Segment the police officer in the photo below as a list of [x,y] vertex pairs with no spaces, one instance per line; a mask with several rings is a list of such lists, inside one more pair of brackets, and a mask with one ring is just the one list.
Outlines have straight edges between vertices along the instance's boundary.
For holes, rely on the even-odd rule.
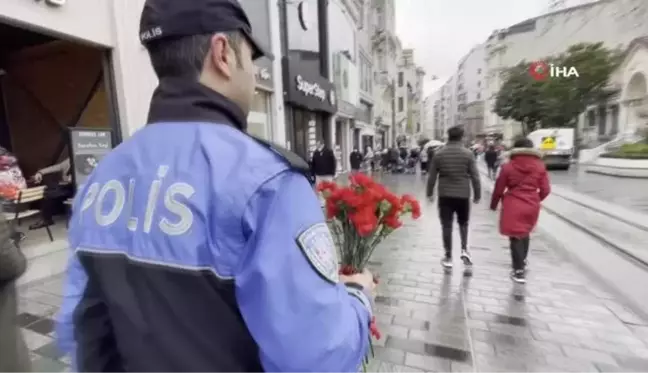
[[147,0],[142,14],[140,38],[148,50],[159,84],[152,98],[148,124],[104,158],[80,190],[75,201],[69,236],[72,253],[66,280],[64,301],[58,317],[57,336],[63,351],[71,354],[75,370],[88,371],[356,371],[368,349],[373,277],[367,272],[349,277],[339,276],[334,245],[317,198],[306,176],[308,164],[288,151],[254,139],[246,134],[246,119],[255,91],[255,68],[253,60],[267,54],[253,37],[247,16],[236,0]]

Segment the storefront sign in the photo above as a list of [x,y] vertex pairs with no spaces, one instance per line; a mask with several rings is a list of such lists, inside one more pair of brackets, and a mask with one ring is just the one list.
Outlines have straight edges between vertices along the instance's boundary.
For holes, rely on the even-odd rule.
[[269,80],[271,76],[270,73],[267,68],[260,68],[257,73],[257,78],[263,81]]
[[261,86],[264,90],[271,91],[273,90],[274,81],[272,73],[272,60],[266,58],[262,58],[254,62],[257,68],[256,76],[256,80],[257,86]]
[[284,57],[284,72],[285,76],[284,85],[286,102],[298,106],[315,111],[324,111],[332,114],[337,112],[337,97],[334,85],[327,79],[317,74],[318,69],[317,64],[311,65],[310,63],[315,61],[307,61],[296,59],[289,59]]
[[72,169],[72,176],[77,189],[81,187],[102,158],[113,149],[112,130],[102,129],[78,128],[70,128],[69,137],[70,160]]
[[297,75],[296,80],[296,85],[297,85],[296,89],[302,93],[307,96],[312,96],[317,98],[321,101],[323,101],[327,98],[326,91],[320,87],[317,83],[312,83],[305,81],[301,75]]
[[348,102],[339,99],[338,104],[338,114],[340,114],[344,116],[352,118],[355,116],[356,112],[356,106]]

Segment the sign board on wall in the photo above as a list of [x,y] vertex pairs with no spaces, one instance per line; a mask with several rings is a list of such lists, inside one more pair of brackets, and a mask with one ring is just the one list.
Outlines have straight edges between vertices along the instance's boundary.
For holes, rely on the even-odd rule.
[[76,128],[69,128],[69,145],[70,159],[72,171],[72,177],[77,190],[82,186],[101,159],[113,149],[112,131],[108,129]]
[[314,111],[321,111],[331,113],[337,113],[337,95],[334,85],[327,79],[323,77],[316,71],[308,67],[307,62],[297,59],[291,60],[285,57],[283,58],[284,73],[284,96],[287,103]]

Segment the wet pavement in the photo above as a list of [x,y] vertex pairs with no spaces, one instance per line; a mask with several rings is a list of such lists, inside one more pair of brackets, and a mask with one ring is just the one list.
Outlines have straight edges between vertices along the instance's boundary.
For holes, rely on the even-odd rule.
[[[627,309],[622,302],[567,261],[554,238],[539,234],[532,236],[528,284],[515,286],[508,278],[510,263],[507,241],[497,233],[495,213],[487,211],[485,201],[473,208],[470,244],[475,264],[472,276],[465,276],[458,259],[453,273],[445,274],[439,265],[442,254],[439,224],[434,204],[422,203],[424,216],[417,221],[409,222],[378,248],[371,263],[382,278],[376,303],[376,314],[384,337],[376,343],[376,356],[369,371],[463,371],[648,371],[648,323]],[[67,361],[54,347],[52,316],[61,302],[61,277],[56,276],[21,288],[20,321],[33,357],[35,371],[62,371],[68,369]],[[385,176],[384,182],[400,193],[412,193],[423,201],[423,181],[416,175]]]
[[648,179],[622,178],[590,173],[586,173],[583,168],[576,164],[567,171],[554,170],[550,172],[551,182],[556,185],[567,187],[573,190],[607,202],[615,203],[627,208],[643,212],[648,213]]

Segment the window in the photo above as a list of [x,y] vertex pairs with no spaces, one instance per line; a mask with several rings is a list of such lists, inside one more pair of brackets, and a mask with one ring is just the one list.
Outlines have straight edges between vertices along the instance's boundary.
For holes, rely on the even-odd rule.
[[365,72],[365,68],[364,61],[361,57],[359,63],[360,70],[359,74],[360,84],[360,90],[364,91],[366,89],[364,88],[365,82],[365,78],[364,80]]
[[372,93],[372,77],[373,75],[371,67],[369,67],[367,68],[366,81],[366,90],[368,93]]
[[477,100],[480,100],[481,99],[481,95],[482,94],[478,93],[476,95]]
[[399,72],[398,75],[398,85],[399,87],[403,87],[404,83],[404,74],[403,72]]
[[403,97],[399,97],[398,100],[398,110],[399,112],[403,112],[404,110],[404,101]]
[[483,69],[479,68],[478,67],[477,74],[481,74],[482,70]]
[[478,87],[481,87],[481,81],[478,81],[477,84]]

